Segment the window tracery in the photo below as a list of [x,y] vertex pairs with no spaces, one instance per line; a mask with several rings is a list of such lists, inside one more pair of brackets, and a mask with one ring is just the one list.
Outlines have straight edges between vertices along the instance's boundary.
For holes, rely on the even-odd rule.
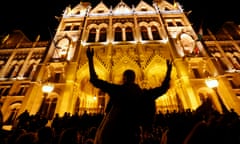
[[76,49],[72,47],[73,43],[71,38],[67,36],[65,36],[61,38],[55,42],[55,46],[54,53],[53,52],[52,60],[57,61],[71,60],[72,56],[70,55],[72,52],[73,51]]
[[99,40],[99,42],[105,42],[107,39],[107,28],[104,27],[100,29]]
[[71,23],[66,23],[63,28],[63,31],[75,31],[80,29],[81,23],[79,22],[75,22]]
[[88,39],[87,42],[95,42],[96,36],[97,31],[96,28],[91,28],[89,31]]
[[161,38],[157,27],[155,26],[151,26],[151,33],[152,31],[153,40],[160,40]]
[[148,31],[146,27],[145,26],[141,26],[140,28],[142,39],[143,40],[149,40]]
[[180,27],[185,25],[184,20],[183,19],[179,17],[180,18],[165,18],[165,23],[166,21],[167,26],[172,27]]
[[114,40],[117,41],[122,41],[123,40],[122,37],[122,31],[121,27],[116,27],[114,33]]
[[133,41],[134,39],[133,35],[133,31],[131,27],[127,27],[125,33],[126,31],[125,35],[126,33],[126,41]]

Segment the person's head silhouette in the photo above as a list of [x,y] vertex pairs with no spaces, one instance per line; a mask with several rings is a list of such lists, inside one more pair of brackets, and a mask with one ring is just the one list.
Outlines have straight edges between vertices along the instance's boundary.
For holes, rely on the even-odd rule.
[[135,79],[135,72],[133,70],[127,69],[129,70],[125,70],[123,74],[123,83],[134,83]]

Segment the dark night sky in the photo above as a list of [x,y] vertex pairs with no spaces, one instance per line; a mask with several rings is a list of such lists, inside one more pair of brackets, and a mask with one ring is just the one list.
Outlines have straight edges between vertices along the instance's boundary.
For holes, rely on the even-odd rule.
[[[72,7],[77,5],[81,0],[22,0],[9,0],[5,1],[1,1],[0,8],[0,34],[5,34],[10,32],[15,29],[19,29],[23,31],[32,41],[40,34],[41,36],[41,40],[49,40],[54,33],[58,25],[58,22],[55,18],[55,16],[61,16],[66,7],[70,5]],[[180,3],[183,7],[184,11],[192,11],[188,16],[190,21],[195,29],[196,30],[198,29],[198,25],[202,22],[204,27],[207,27],[214,31],[218,29],[224,21],[235,21],[235,23],[240,24],[240,14],[237,2],[237,0],[226,0],[228,1],[220,0],[174,0]],[[107,5],[111,5],[115,6],[120,0],[102,0]],[[122,0],[130,6],[133,4],[136,6],[140,0]],[[94,6],[99,3],[100,0],[89,0],[92,4]],[[143,0],[147,2],[151,5],[151,0]],[[166,0],[172,3],[173,0]]]

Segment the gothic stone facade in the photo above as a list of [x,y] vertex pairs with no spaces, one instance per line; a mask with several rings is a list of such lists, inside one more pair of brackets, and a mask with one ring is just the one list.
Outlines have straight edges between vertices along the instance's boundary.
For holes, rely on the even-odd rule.
[[[204,42],[194,30],[191,25],[184,11],[179,3],[172,4],[164,0],[158,1],[156,0],[149,4],[141,0],[138,5],[130,7],[122,1],[115,6],[107,6],[102,1],[93,8],[89,2],[81,2],[73,8],[67,6],[61,18],[55,34],[49,45],[38,49],[34,53],[34,47],[30,46],[27,51],[23,50],[16,59],[14,55],[17,51],[15,50],[5,52],[1,59],[3,64],[1,68],[1,93],[2,109],[5,121],[18,115],[27,109],[32,115],[41,112],[51,120],[57,112],[61,117],[66,112],[72,114],[76,113],[81,114],[85,111],[89,113],[103,113],[106,104],[108,100],[108,95],[93,87],[89,82],[88,64],[86,54],[86,48],[91,46],[95,51],[94,63],[97,73],[100,78],[115,83],[121,83],[122,72],[127,69],[131,69],[135,71],[137,76],[136,82],[142,87],[148,88],[160,85],[165,75],[166,69],[166,60],[171,60],[174,65],[171,77],[171,86],[167,93],[160,97],[156,101],[157,107],[157,111],[163,112],[176,110],[181,111],[189,109],[194,111],[201,103],[201,97],[211,97],[213,103],[217,110],[222,111],[221,103],[223,103],[228,110],[233,109],[240,114],[239,83],[239,43],[233,43],[235,55],[235,61],[232,62],[219,47],[215,44],[219,51],[227,59],[219,58],[225,62],[226,67],[222,69],[221,61],[216,61],[217,55],[213,54],[213,49],[206,38]],[[16,91],[16,87],[20,88],[19,83],[24,84],[24,79],[28,86],[25,93],[19,96],[11,91]],[[11,68],[7,63],[12,63],[15,59],[19,62],[17,73],[9,72]],[[216,88],[207,87],[205,81],[214,78],[219,83]],[[36,64],[38,69],[29,66],[32,59],[36,53],[42,53],[41,57],[35,59]],[[46,84],[50,84],[54,87],[53,91],[47,93],[42,91],[42,86]],[[4,87],[10,83],[14,85],[8,87],[12,93],[4,92]],[[231,87],[231,82],[235,83],[236,87]],[[34,74],[26,69],[35,70]],[[25,53],[32,53],[21,57]],[[4,79],[9,76],[13,79]],[[208,45],[212,50],[207,50]]]

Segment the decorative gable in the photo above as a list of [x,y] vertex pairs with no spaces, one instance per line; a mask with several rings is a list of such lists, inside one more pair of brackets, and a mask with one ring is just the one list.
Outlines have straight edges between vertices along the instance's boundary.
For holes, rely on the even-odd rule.
[[125,14],[129,14],[133,12],[131,8],[125,3],[122,1],[120,1],[113,10],[113,15],[117,15],[122,14],[120,15]]
[[69,5],[68,7],[67,7],[64,13],[64,16],[78,16],[76,15],[80,16],[84,16],[86,14],[88,7],[89,5],[90,7],[90,3],[86,2],[80,2],[80,4],[76,5],[72,10]]
[[161,11],[162,10],[169,10],[169,11],[173,10],[177,10],[178,9],[175,2],[174,4],[175,5],[173,5],[165,0],[162,0],[161,2],[157,4]]
[[109,8],[101,1],[97,6],[90,11],[90,15],[94,15],[105,14],[110,12]]
[[150,13],[148,12],[152,13],[155,12],[155,9],[147,3],[142,0],[141,0],[135,9],[135,11],[139,13],[143,13],[147,12]]

